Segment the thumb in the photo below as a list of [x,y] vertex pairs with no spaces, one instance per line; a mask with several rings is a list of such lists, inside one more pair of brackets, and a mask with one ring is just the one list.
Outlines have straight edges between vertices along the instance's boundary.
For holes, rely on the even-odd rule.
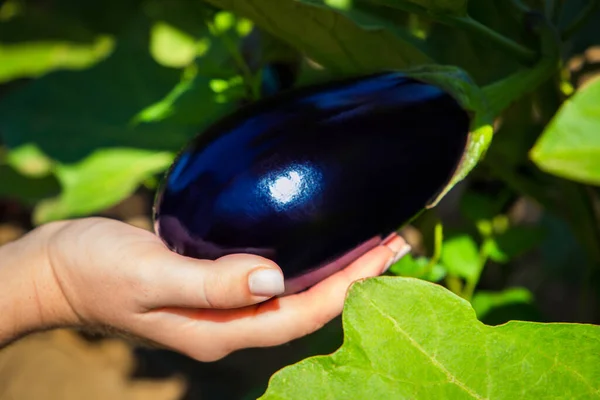
[[225,256],[215,261],[207,260],[199,260],[181,256],[168,250],[159,257],[152,256],[153,263],[158,267],[149,270],[146,276],[149,282],[142,306],[148,309],[167,307],[208,308],[226,309],[242,307],[258,303],[283,293],[285,289],[283,273],[279,267],[272,261],[262,257],[248,254],[236,254]]

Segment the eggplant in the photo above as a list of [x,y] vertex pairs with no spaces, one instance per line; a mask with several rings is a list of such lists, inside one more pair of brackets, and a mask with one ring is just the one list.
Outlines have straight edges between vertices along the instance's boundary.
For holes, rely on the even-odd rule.
[[154,211],[155,232],[171,250],[189,257],[212,260],[233,253],[251,253],[271,259],[282,268],[286,281],[286,295],[308,288],[342,268],[383,241],[386,237],[416,216],[448,185],[464,154],[469,136],[470,116],[454,97],[436,85],[414,79],[400,72],[381,72],[282,92],[241,108],[211,126],[191,141],[178,156],[168,171],[157,193]]

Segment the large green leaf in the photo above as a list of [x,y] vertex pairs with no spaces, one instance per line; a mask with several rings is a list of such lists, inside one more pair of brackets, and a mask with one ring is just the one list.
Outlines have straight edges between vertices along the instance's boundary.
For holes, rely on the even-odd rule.
[[596,80],[585,86],[570,99],[566,101],[550,123],[531,151],[530,156],[534,163],[542,170],[565,178],[600,186],[600,78]]
[[356,283],[350,291],[343,314],[345,337],[344,345],[332,355],[314,357],[285,368],[273,376],[263,399],[534,399],[560,398],[571,399],[587,399],[600,398],[600,327],[591,325],[512,322],[496,327],[487,326],[478,321],[469,303],[440,286],[412,278],[380,277]]
[[84,161],[71,165],[59,165],[54,169],[62,188],[62,192],[57,198],[46,200],[40,203],[34,212],[34,222],[39,224],[53,220],[86,215],[97,212],[116,204],[136,190],[140,182],[156,173],[160,172],[166,169],[173,159],[173,154],[168,152],[157,152],[135,149],[120,149],[98,150]]
[[367,14],[352,9],[340,10],[326,6],[323,2],[314,0],[281,0],[277,1],[263,0],[236,1],[228,0],[206,0],[211,4],[234,12],[250,19],[257,25],[271,34],[296,47],[322,65],[339,73],[351,74],[384,69],[402,68],[430,62],[430,58],[419,48],[419,40],[409,33]]

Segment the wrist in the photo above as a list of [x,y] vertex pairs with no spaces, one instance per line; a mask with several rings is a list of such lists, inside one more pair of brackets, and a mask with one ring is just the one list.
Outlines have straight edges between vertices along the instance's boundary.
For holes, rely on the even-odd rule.
[[4,315],[0,319],[0,345],[31,332],[72,324],[77,320],[72,310],[66,301],[50,264],[47,248],[51,237],[67,223],[59,222],[45,225],[34,230],[25,236],[0,248],[0,309]]

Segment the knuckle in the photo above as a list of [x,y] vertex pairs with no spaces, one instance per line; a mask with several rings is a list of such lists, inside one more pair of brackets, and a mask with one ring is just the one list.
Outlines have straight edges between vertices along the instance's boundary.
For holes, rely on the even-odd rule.
[[209,308],[220,309],[229,308],[237,296],[236,289],[231,287],[231,282],[235,281],[235,279],[228,277],[226,273],[219,273],[216,271],[211,271],[204,274],[202,286],[202,300]]

